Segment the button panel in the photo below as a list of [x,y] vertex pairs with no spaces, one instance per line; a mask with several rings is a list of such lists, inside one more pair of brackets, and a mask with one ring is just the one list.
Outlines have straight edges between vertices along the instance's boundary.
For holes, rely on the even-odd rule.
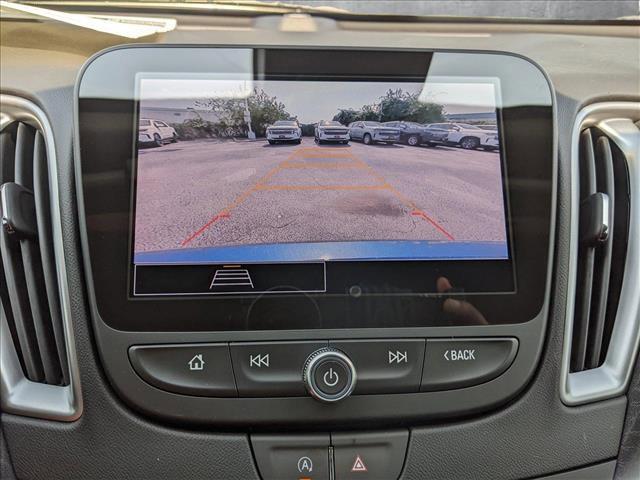
[[515,338],[478,338],[474,339],[427,339],[421,391],[431,391],[461,388],[480,384],[498,377],[512,364],[519,344]]
[[228,344],[182,344],[173,345],[132,346],[129,350],[129,357],[136,373],[148,383],[166,391],[190,395],[218,397],[237,396]]
[[358,376],[359,377],[353,394],[407,393],[419,391],[422,371],[425,343],[424,339],[395,339],[391,340],[356,340],[330,341],[330,346],[337,348],[349,356],[355,367]]
[[[189,395],[215,397],[276,397],[307,396],[310,383],[325,397],[338,396],[342,399],[352,393],[357,395],[425,392],[457,389],[481,384],[494,379],[506,371],[514,361],[518,348],[518,339],[482,337],[478,338],[346,340],[283,342],[248,342],[203,344],[143,345],[129,347],[129,358],[136,373],[149,384],[166,391]],[[314,366],[313,376],[306,375],[307,360],[320,350],[337,352],[344,355],[348,362],[326,359]],[[346,396],[336,395],[348,390]],[[347,390],[345,382],[351,385]]]
[[253,343],[231,343],[230,347],[236,381],[239,395],[244,397],[297,396],[307,395],[303,380],[303,371],[307,358],[315,351],[327,346],[327,342],[257,342]]
[[391,431],[358,433],[341,433],[305,435],[251,435],[251,441],[257,466],[263,480],[321,480],[330,478],[336,480],[391,480],[399,478],[404,463],[408,444],[409,430],[404,429]]

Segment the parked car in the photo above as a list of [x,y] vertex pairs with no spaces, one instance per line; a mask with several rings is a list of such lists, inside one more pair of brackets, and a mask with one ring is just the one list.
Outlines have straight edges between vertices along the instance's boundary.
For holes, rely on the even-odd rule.
[[387,127],[376,121],[358,121],[350,124],[349,129],[350,139],[355,140],[353,139],[361,140],[364,144],[369,145],[381,142],[392,144],[400,141],[400,130],[396,128]]
[[317,125],[315,129],[315,141],[319,144],[326,142],[332,142],[346,144],[350,141],[349,128],[336,121],[331,121],[321,120]]
[[386,126],[399,129],[400,131],[400,142],[412,146],[416,146],[425,144],[430,146],[434,146],[438,143],[443,143],[448,134],[447,130],[428,129],[427,126],[415,122],[395,121],[382,123]]
[[266,128],[266,135],[268,142],[272,145],[281,142],[288,142],[300,144],[302,140],[302,130],[299,124],[296,120],[278,120]]
[[446,143],[459,146],[470,150],[479,148],[483,139],[488,135],[493,134],[490,131],[484,130],[477,126],[461,123],[441,123],[437,124],[431,124],[447,130],[449,132],[446,139]]
[[391,121],[382,123],[383,126],[399,129],[400,133],[400,142],[412,146],[417,146],[424,142],[422,140],[424,129],[420,124],[412,122],[396,121]]
[[427,124],[423,125],[423,134],[424,138],[422,142],[430,146],[434,146],[437,144],[442,144],[446,143],[447,138],[449,134],[450,130],[446,128],[439,126],[441,124]]
[[174,128],[162,121],[145,118],[141,118],[139,121],[138,143],[142,145],[153,145],[159,147],[167,143],[174,143],[178,141],[178,136]]
[[481,147],[485,150],[495,150],[499,149],[499,138],[497,132],[495,134],[487,135],[481,142]]

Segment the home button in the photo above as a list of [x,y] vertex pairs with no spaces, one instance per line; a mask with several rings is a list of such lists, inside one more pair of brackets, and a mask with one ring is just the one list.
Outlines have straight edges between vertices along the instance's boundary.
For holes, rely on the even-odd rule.
[[237,396],[236,388],[231,366],[229,347],[225,342],[220,344],[188,344],[166,345],[142,345],[129,347],[129,357],[132,365],[137,374],[148,383],[163,390],[181,394],[201,396],[222,397]]

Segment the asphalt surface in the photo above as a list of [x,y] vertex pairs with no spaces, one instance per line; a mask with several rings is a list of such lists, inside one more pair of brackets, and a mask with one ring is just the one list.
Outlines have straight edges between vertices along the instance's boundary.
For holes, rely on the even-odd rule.
[[499,155],[495,152],[469,151],[453,147],[413,147],[398,145],[364,145],[353,141],[347,146],[315,145],[313,139],[305,138],[301,145],[268,145],[266,141],[217,142],[208,140],[187,141],[139,151],[135,247],[136,252],[245,244],[322,241],[369,240],[500,241],[506,240]]

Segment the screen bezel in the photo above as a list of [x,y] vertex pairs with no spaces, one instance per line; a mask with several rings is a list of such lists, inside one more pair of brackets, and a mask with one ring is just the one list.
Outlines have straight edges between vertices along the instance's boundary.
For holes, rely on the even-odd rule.
[[[243,331],[256,329],[249,325],[236,322],[210,321],[211,310],[238,308],[244,300],[234,299],[132,299],[122,294],[123,272],[126,286],[129,262],[116,261],[109,255],[102,255],[112,249],[120,250],[124,241],[128,259],[128,250],[131,215],[114,205],[104,209],[104,199],[100,201],[100,187],[96,184],[97,174],[113,173],[114,168],[96,172],[101,147],[109,150],[108,142],[94,142],[96,130],[93,123],[106,113],[126,120],[127,125],[131,125],[131,95],[116,100],[108,93],[100,94],[99,70],[91,74],[95,61],[85,70],[79,90],[79,107],[80,147],[83,174],[81,188],[84,192],[84,220],[87,226],[86,253],[93,252],[89,257],[94,283],[96,305],[102,319],[111,327],[124,330],[161,331]],[[539,211],[523,209],[533,214],[540,228],[533,243],[526,233],[528,228],[516,229],[510,250],[516,265],[517,276],[532,279],[514,294],[479,294],[474,296],[474,302],[485,314],[492,324],[522,323],[534,318],[543,306],[549,256],[553,196],[552,185],[554,159],[553,146],[553,119],[551,93],[544,75],[527,61],[516,56],[493,53],[476,53],[492,66],[500,63],[500,58],[508,58],[535,69],[549,94],[549,104],[538,107],[522,107],[508,118],[503,118],[505,134],[500,135],[507,164],[506,183],[510,183],[512,174],[507,170],[534,158],[541,158],[537,172],[516,180],[538,180],[537,194],[527,195],[518,194],[515,207],[517,216],[526,200],[540,200]],[[388,317],[365,323],[357,322],[349,325],[284,323],[276,325],[260,325],[258,330],[393,327],[433,327],[436,323],[402,324]],[[118,64],[122,71],[122,87],[133,89],[133,79],[141,61],[150,62],[148,57],[131,58],[131,49],[122,49],[129,52],[128,61]],[[523,128],[523,123],[540,122],[535,142],[518,142],[516,133]],[[267,51],[281,53],[294,51],[298,53],[352,51],[344,49],[284,49],[272,48]],[[130,178],[133,162],[121,157],[115,169],[118,174]],[[466,274],[476,268],[480,278],[487,273],[486,264],[463,261]],[[383,306],[395,295],[386,293],[374,295],[370,307]],[[362,50],[358,54],[365,52],[424,53],[434,53],[426,50]],[[517,252],[536,246],[534,253],[519,263]],[[416,296],[413,308],[419,308],[425,296]],[[509,318],[500,315],[504,310],[517,313]],[[438,51],[439,54],[470,53]],[[498,75],[502,83],[512,81]],[[515,208],[507,201],[506,209]],[[187,64],[180,67],[189,72]],[[127,135],[131,136],[134,129],[129,129]],[[435,271],[442,267],[432,264]],[[447,262],[446,268],[450,268],[453,262]],[[119,139],[124,139],[121,129]],[[176,311],[183,313],[177,318]],[[110,218],[105,223],[105,214]],[[407,294],[398,294],[403,299]],[[146,48],[134,47],[139,51]]]

